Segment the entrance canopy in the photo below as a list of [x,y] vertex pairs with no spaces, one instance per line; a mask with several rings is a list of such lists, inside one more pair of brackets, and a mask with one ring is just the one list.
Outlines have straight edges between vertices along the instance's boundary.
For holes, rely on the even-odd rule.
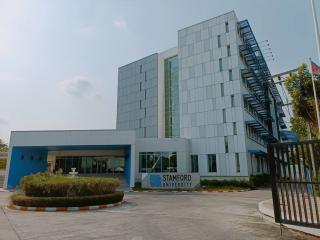
[[132,187],[134,184],[134,177],[135,135],[134,131],[96,130],[83,130],[75,131],[34,131],[12,132],[10,142],[7,168],[5,182],[5,188],[16,188],[23,176],[45,171],[48,167],[48,163],[53,163],[52,170],[57,170],[61,168],[65,172],[69,171],[68,168],[75,167],[81,172],[85,174],[97,174],[122,172],[128,184]]

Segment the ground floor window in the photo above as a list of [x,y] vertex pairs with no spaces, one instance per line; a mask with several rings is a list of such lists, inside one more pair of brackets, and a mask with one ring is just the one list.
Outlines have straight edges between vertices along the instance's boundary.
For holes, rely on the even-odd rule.
[[199,172],[198,163],[198,155],[191,155],[191,172]]
[[239,153],[235,153],[236,167],[236,172],[239,173],[240,171],[240,160]]
[[123,173],[124,171],[125,159],[122,157],[98,156],[57,156],[55,163],[55,171],[62,170],[63,174],[68,174],[71,170],[71,168],[76,168],[76,171],[80,174],[93,174],[116,173]]
[[217,172],[216,154],[209,154],[207,155],[208,161],[208,172]]
[[177,172],[177,153],[175,152],[140,152],[139,155],[139,172],[145,173],[148,172]]

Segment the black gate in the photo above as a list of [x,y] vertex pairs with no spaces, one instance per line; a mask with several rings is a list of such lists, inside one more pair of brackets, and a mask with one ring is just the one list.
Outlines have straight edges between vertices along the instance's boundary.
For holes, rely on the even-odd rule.
[[320,141],[308,141],[292,143],[277,143],[268,145],[268,156],[269,160],[272,185],[272,192],[274,209],[275,221],[279,223],[285,223],[304,226],[320,228],[319,210],[320,204],[319,183],[320,147]]

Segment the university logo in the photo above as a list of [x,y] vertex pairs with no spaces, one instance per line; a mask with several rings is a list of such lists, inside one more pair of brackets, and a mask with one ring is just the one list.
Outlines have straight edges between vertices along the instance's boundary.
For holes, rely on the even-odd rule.
[[150,178],[149,177],[150,182],[150,186],[153,187],[161,187],[161,176],[157,175],[151,175],[149,176]]

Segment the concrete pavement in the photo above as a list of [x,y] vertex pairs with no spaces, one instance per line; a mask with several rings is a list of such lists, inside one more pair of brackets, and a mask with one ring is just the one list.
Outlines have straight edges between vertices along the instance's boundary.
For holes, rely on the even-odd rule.
[[[192,239],[213,239],[217,240],[232,239],[236,240],[241,239],[284,239],[297,240],[308,239],[312,240],[317,238],[308,236],[285,229],[281,238],[279,227],[264,220],[257,210],[257,203],[265,199],[271,198],[271,191],[259,191],[254,191],[235,193],[128,193],[124,196],[127,203],[118,208],[94,211],[78,212],[57,212],[53,213],[43,212],[25,212],[9,209],[5,209],[6,214],[20,239],[30,240],[35,239],[43,240],[72,239],[126,239],[131,240],[168,239],[181,239],[185,240]],[[6,235],[1,232],[0,239],[8,239]]]

